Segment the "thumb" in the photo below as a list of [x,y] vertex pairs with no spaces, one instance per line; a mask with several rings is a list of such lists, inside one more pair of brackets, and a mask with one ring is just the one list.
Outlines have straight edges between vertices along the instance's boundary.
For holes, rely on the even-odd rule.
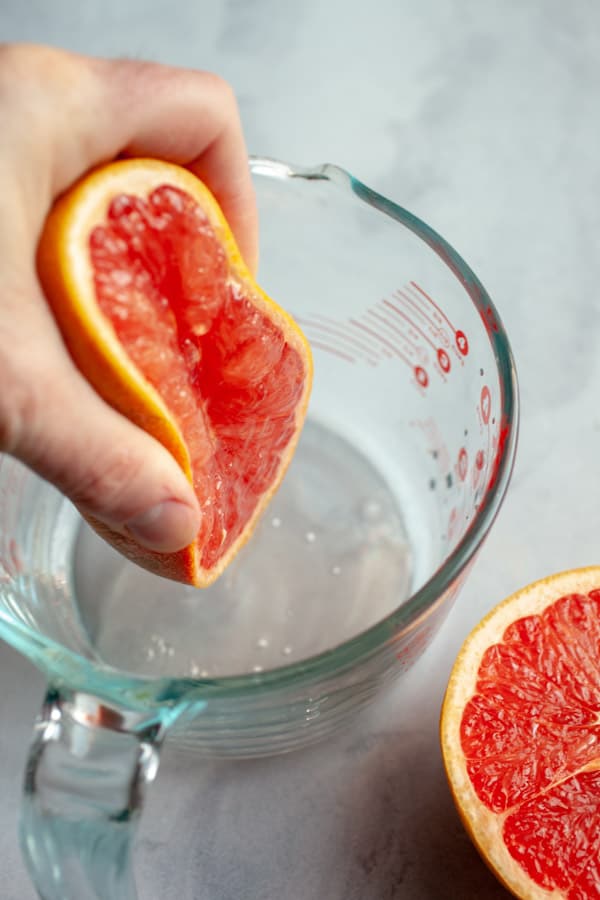
[[190,484],[173,458],[162,445],[108,406],[93,390],[62,351],[63,355],[45,363],[42,377],[29,370],[27,380],[5,394],[20,399],[13,409],[3,410],[3,419],[13,426],[7,432],[12,436],[6,448],[70,498],[83,514],[99,520],[110,528],[157,552],[174,552],[191,543],[198,532],[200,517],[199,505]]

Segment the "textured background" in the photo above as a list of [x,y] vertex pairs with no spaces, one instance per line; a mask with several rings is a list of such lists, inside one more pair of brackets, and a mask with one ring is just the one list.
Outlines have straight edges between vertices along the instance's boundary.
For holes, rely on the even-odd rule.
[[[181,0],[176,4],[154,0],[31,0],[20,4],[0,0],[0,37],[51,43],[95,54],[124,55],[212,69],[229,79],[237,91],[250,151],[307,164],[326,160],[341,163],[369,184],[411,209],[447,237],[478,273],[497,304],[512,339],[521,382],[522,422],[518,461],[508,498],[469,580],[444,629],[414,671],[349,731],[324,745],[288,758],[231,764],[194,763],[167,750],[140,834],[137,864],[141,900],[396,900],[499,900],[508,896],[478,859],[457,819],[443,776],[437,736],[439,710],[449,669],[465,634],[493,604],[517,587],[552,571],[600,561],[600,353],[600,205],[600,7],[592,0],[527,0],[422,0],[417,4],[387,0],[366,3],[271,0]],[[16,824],[23,752],[42,691],[41,677],[10,650],[0,646],[0,849],[3,900],[33,899],[17,849]]]

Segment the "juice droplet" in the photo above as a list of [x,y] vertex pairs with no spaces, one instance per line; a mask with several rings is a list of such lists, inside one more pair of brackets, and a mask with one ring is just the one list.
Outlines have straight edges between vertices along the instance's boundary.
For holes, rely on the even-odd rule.
[[379,518],[382,512],[381,506],[377,501],[370,499],[363,504],[362,511],[363,518],[368,521],[373,521]]
[[307,531],[305,535],[305,540],[309,543],[314,543],[316,540],[316,535],[314,531]]
[[283,647],[282,652],[283,655],[287,656],[291,655],[292,651],[292,647],[289,645],[287,645]]
[[277,516],[274,516],[271,521],[271,524],[273,528],[280,528],[282,523],[281,519]]
[[253,668],[253,672],[258,673],[263,671],[263,667],[260,665],[254,665]]
[[156,651],[160,655],[165,655],[168,650],[168,645],[164,638],[157,634],[153,634],[151,637],[151,642],[155,645]]
[[269,641],[266,637],[262,637],[257,640],[256,645],[259,648],[264,649],[268,647],[269,645]]
[[334,565],[331,570],[331,574],[335,576],[339,576],[340,575],[342,570],[340,566],[338,565]]

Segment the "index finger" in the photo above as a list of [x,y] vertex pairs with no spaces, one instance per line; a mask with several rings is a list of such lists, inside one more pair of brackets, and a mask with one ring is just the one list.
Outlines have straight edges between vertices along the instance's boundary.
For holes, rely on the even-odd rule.
[[248,156],[235,95],[226,81],[211,73],[137,61],[96,59],[60,53],[60,65],[73,68],[69,78],[61,71],[61,102],[52,109],[48,128],[54,150],[52,188],[54,196],[64,190],[92,166],[120,155],[149,156],[187,166],[204,181],[216,197],[234,233],[243,257],[251,270],[255,271],[258,253],[258,228],[255,196],[248,164]]
[[[241,253],[252,272],[256,270],[258,254],[258,229],[255,196],[248,163],[248,156],[236,100],[229,84],[211,73],[169,69],[147,64],[136,76],[139,80],[138,89],[145,94],[144,102],[130,96],[125,102],[129,110],[129,134],[123,149],[131,155],[149,155],[185,165],[206,183],[217,199],[237,239]],[[121,95],[116,102],[120,104],[124,102]],[[151,91],[151,103],[146,102]]]

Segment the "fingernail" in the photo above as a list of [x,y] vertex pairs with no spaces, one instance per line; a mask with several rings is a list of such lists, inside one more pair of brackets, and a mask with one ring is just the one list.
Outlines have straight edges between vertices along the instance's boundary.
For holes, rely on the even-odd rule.
[[138,543],[158,552],[174,552],[181,549],[189,544],[195,539],[199,526],[199,519],[198,512],[188,505],[176,500],[168,500],[151,507],[128,521],[125,525],[125,529]]

